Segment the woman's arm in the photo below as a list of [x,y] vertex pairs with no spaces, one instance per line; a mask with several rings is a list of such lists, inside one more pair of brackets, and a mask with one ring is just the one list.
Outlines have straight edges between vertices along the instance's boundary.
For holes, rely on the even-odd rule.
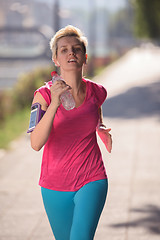
[[102,127],[102,124],[105,128],[106,127],[103,122],[103,116],[102,107],[100,107],[98,108],[99,116],[99,123]]
[[38,151],[44,146],[47,141],[51,131],[53,125],[53,121],[57,110],[60,104],[60,95],[65,91],[70,88],[68,85],[67,85],[62,81],[56,81],[51,87],[51,102],[49,106],[48,107],[46,102],[40,93],[37,93],[34,98],[33,101],[33,103],[39,102],[37,103],[41,104],[41,106],[42,110],[46,111],[44,115],[35,128],[32,132],[31,135],[31,145],[34,150]]
[[55,105],[55,108],[54,105],[49,105],[51,106],[47,107],[47,104],[44,99],[41,95],[40,93],[37,93],[34,98],[32,104],[37,102],[42,105],[41,106],[42,110],[46,111],[44,115],[37,125],[36,126],[34,130],[32,131],[31,136],[31,145],[34,150],[38,151],[43,147],[47,140],[49,136],[52,126],[55,114],[57,109]]

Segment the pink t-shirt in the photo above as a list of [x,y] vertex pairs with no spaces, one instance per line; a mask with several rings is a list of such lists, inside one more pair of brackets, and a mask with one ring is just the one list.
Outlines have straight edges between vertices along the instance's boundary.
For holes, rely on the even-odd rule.
[[[40,186],[57,191],[76,191],[89,182],[107,178],[107,177],[100,150],[97,143],[96,128],[99,119],[98,108],[104,101],[107,95],[107,93],[104,87],[89,80],[83,79],[86,84],[86,96],[84,102],[80,106],[69,111],[65,110],[61,104],[58,108],[53,122],[53,126],[49,137],[44,147],[41,169],[41,174],[39,182]],[[51,96],[50,91],[51,81],[44,86],[38,89],[35,93],[39,91],[49,106],[51,100]]]

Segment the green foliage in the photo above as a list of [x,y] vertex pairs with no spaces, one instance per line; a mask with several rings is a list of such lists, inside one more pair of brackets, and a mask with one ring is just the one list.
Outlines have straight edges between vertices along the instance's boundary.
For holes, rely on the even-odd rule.
[[54,69],[50,67],[42,69],[37,69],[34,71],[25,75],[21,76],[14,88],[12,90],[0,91],[0,148],[2,148],[6,147],[8,143],[24,131],[26,130],[29,123],[29,117],[30,109],[34,93],[35,90],[41,86],[45,84],[43,83],[51,80],[51,73]]
[[148,38],[152,39],[157,40],[160,38],[160,1],[158,0],[151,0],[153,1],[147,0],[133,0],[131,1],[135,9],[135,32],[138,37],[144,38]]
[[11,115],[15,112],[15,108],[13,104],[13,100],[11,91],[0,91],[0,123],[4,121],[5,121],[6,116]]
[[1,108],[0,115],[0,122],[1,122],[5,121],[6,117],[7,117],[24,108],[30,106],[33,98],[34,92],[35,90],[51,79],[51,75],[50,74],[53,69],[54,68],[49,67],[47,68],[41,69],[37,69],[31,73],[25,74],[22,76],[20,78],[17,82],[17,83],[13,89],[8,91],[0,91],[0,110]]
[[126,8],[122,9],[121,9],[117,12],[111,15],[113,16],[110,17],[109,28],[109,36],[112,37],[129,37],[133,36],[133,8],[129,4]]
[[41,86],[45,84],[44,83],[50,80],[51,79],[51,75],[50,74],[52,70],[53,72],[53,68],[51,69],[50,67],[46,69],[38,69],[26,75],[23,75],[19,80],[16,85],[14,90],[13,91],[14,96],[13,97],[16,105],[18,105],[21,109],[31,104],[32,98],[33,100],[34,91]]
[[19,136],[20,136],[21,133],[27,129],[29,123],[30,111],[30,107],[29,107],[19,111],[18,111],[12,115],[8,116],[5,120],[5,122],[1,123],[0,128],[0,148],[7,149],[8,147],[9,142],[10,142]]

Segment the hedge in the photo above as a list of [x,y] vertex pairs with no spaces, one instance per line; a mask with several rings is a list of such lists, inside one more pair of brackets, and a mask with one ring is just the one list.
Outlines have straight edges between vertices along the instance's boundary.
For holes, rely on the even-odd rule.
[[4,120],[9,116],[11,116],[18,111],[27,107],[31,106],[31,101],[32,103],[34,91],[48,81],[51,80],[51,71],[55,70],[54,68],[49,66],[49,67],[42,69],[37,69],[32,72],[22,75],[18,80],[15,86],[10,90],[1,90],[0,93],[0,110],[1,108],[0,115],[0,123],[2,127],[2,123],[6,121]]

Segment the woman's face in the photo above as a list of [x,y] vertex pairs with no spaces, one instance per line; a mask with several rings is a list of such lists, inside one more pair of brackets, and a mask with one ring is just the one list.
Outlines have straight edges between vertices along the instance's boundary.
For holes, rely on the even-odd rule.
[[84,52],[83,46],[77,38],[73,36],[72,37],[68,36],[66,37],[62,37],[62,38],[58,40],[57,47],[58,45],[57,52],[57,57],[54,61],[59,67],[60,65],[61,70],[67,71],[74,70],[82,70],[83,65],[86,61],[86,55]]

